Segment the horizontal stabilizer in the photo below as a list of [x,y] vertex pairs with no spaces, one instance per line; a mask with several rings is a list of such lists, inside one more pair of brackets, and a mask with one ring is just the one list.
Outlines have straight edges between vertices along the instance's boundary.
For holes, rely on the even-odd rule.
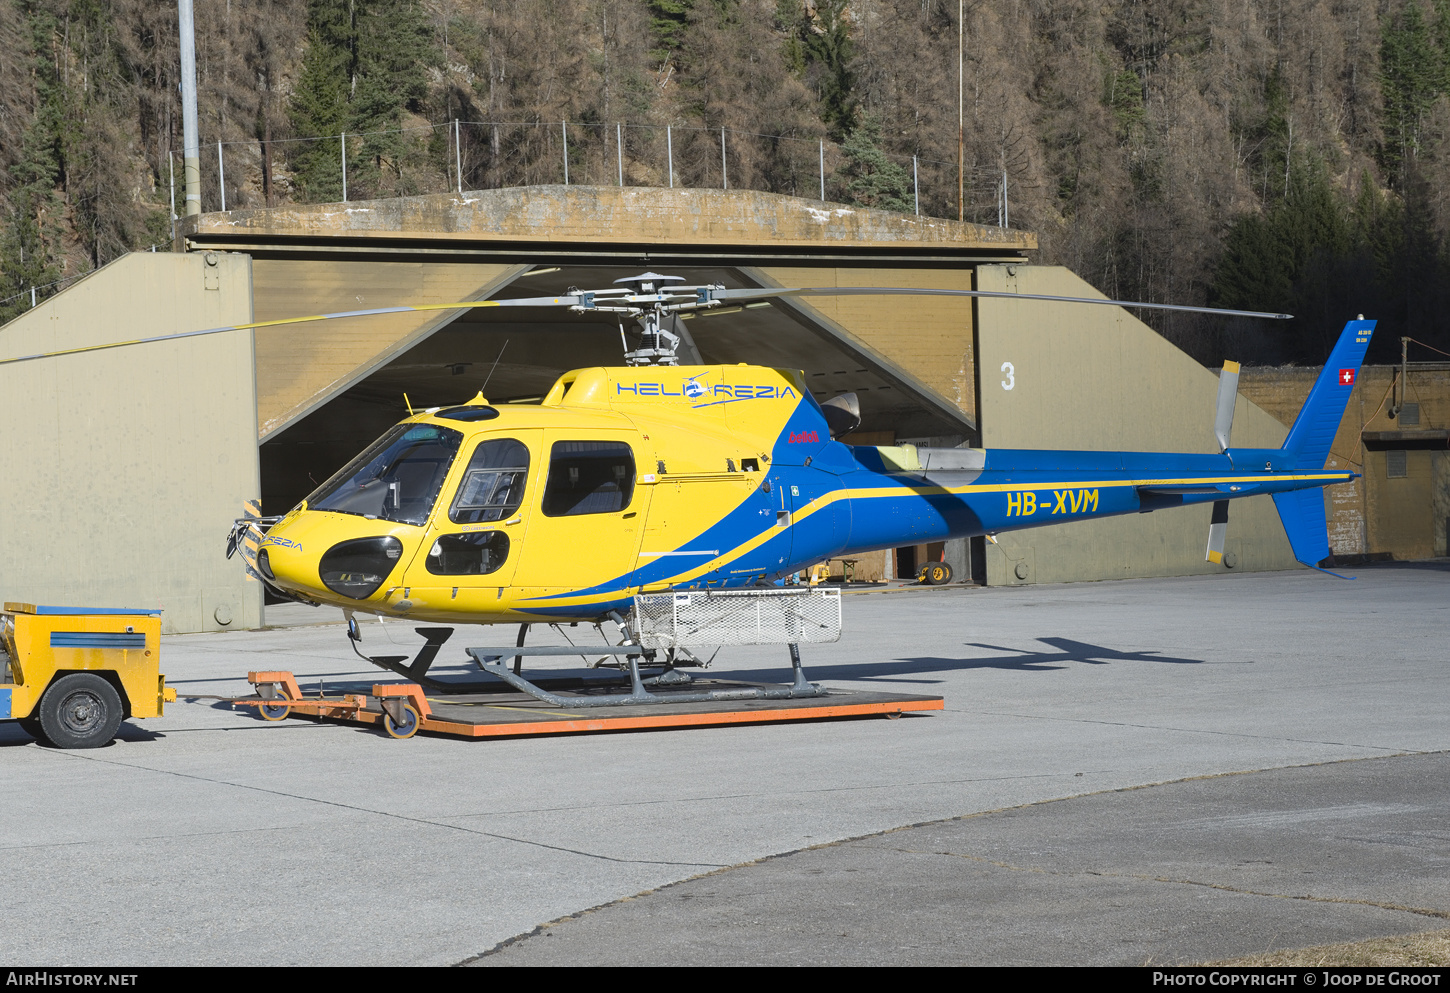
[[1324,506],[1324,492],[1319,488],[1273,493],[1273,498],[1296,559],[1306,565],[1317,569],[1330,552],[1327,537],[1327,524]]

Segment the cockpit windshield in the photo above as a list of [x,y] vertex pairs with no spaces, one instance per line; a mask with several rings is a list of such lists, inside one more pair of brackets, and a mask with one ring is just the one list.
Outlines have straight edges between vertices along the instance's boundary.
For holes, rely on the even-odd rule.
[[462,440],[461,432],[435,425],[401,424],[394,427],[313,493],[307,502],[309,509],[346,513],[395,522],[421,525],[426,522]]

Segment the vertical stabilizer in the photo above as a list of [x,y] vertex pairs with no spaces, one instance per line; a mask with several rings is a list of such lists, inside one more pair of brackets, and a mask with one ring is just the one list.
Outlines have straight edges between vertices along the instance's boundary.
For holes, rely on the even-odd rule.
[[1283,450],[1294,455],[1296,468],[1316,470],[1323,468],[1355,383],[1376,323],[1372,320],[1357,319],[1347,323],[1337,343],[1311,391],[1283,446]]

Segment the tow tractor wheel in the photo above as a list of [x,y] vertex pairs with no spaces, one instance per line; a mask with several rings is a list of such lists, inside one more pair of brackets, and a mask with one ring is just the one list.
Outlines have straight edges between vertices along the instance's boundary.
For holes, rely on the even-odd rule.
[[925,570],[925,581],[930,585],[943,585],[949,582],[952,577],[952,570],[950,565],[942,562],[930,563]]
[[402,708],[403,718],[401,722],[395,722],[392,716],[385,710],[383,714],[383,725],[387,734],[396,739],[406,739],[412,737],[418,729],[420,722],[418,712],[410,705],[405,704]]
[[55,746],[64,749],[96,748],[107,744],[114,738],[122,719],[122,704],[118,693],[108,681],[93,673],[72,673],[54,682],[45,692],[36,710],[43,738]]

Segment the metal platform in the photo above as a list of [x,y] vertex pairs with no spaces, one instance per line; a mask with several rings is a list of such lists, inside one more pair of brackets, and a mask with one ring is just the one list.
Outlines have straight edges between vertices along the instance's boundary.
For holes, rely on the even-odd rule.
[[[804,698],[760,699],[761,684],[698,678],[683,688],[652,687],[650,703],[616,705],[601,709],[569,708],[571,699],[583,703],[592,696],[619,693],[619,681],[568,679],[540,682],[561,704],[553,707],[504,686],[495,691],[452,694],[427,693],[417,684],[376,684],[370,693],[349,693],[337,697],[305,696],[289,672],[254,672],[247,675],[260,695],[232,701],[239,706],[256,706],[266,720],[280,720],[290,715],[381,725],[388,734],[404,739],[420,730],[469,738],[485,738],[697,727],[877,716],[896,718],[903,713],[943,710],[943,698],[886,693],[826,690],[819,695]],[[671,694],[697,696],[702,691],[712,691],[715,699],[672,702]]]

